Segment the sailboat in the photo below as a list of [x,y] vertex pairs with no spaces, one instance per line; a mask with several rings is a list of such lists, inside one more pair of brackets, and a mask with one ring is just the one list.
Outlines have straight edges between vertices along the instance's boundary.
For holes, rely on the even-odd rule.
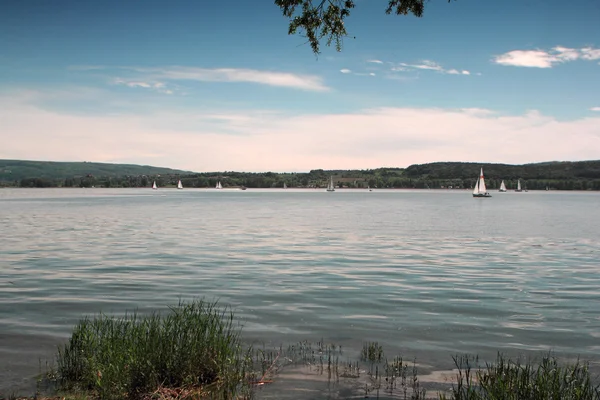
[[506,192],[507,190],[505,185],[504,180],[502,180],[499,190],[499,192]]
[[284,181],[283,188],[283,189],[287,189],[287,186],[285,182]]
[[331,192],[335,191],[333,182],[333,178],[331,175],[330,180],[330,181],[327,187],[327,191],[330,192]]
[[218,189],[222,189],[222,186],[220,181],[218,181],[216,187],[214,188]]
[[153,190],[157,190],[157,186],[155,181],[154,180],[152,188]]
[[372,188],[371,190],[370,185],[368,185],[367,189],[370,191],[372,191]]
[[177,189],[183,189],[182,183],[181,180],[178,180],[177,187]]
[[515,192],[522,192],[521,184],[520,183],[520,179],[518,180],[517,189],[516,188]]
[[481,167],[480,174],[480,175],[476,184],[473,191],[473,197],[491,197],[491,196],[487,190],[485,184],[483,172],[483,170]]

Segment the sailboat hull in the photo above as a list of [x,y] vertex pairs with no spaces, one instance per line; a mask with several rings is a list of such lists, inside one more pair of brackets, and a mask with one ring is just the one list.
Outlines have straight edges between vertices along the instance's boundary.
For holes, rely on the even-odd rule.
[[477,194],[473,194],[473,197],[480,198],[488,197],[492,197],[491,194],[487,193],[481,193]]

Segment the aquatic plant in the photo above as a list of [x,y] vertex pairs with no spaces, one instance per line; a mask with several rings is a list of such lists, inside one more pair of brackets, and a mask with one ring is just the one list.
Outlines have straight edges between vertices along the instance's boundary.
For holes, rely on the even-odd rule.
[[453,359],[458,370],[456,383],[451,390],[451,398],[441,394],[439,399],[468,400],[492,400],[496,399],[515,400],[557,400],[561,399],[580,400],[600,400],[600,388],[592,383],[588,363],[581,363],[578,359],[575,363],[561,365],[555,357],[549,354],[543,357],[538,364],[530,360],[525,362],[519,359],[513,361],[499,353],[494,363],[487,363],[484,368],[473,369],[472,362],[477,363],[477,359],[466,356],[458,356]]
[[[330,385],[349,385],[362,391],[366,397],[379,397],[381,391],[394,398],[421,400],[429,397],[419,378],[416,360],[410,366],[399,356],[388,360],[378,342],[364,342],[359,361],[349,359],[340,362],[342,347],[320,341],[315,344],[305,341],[276,349],[243,348],[232,311],[201,300],[189,303],[181,303],[162,314],[157,312],[146,315],[134,313],[119,317],[111,317],[101,314],[93,318],[84,318],[76,325],[69,341],[58,349],[57,367],[46,375],[57,383],[59,391],[67,394],[66,399],[190,399],[195,398],[235,399],[252,398],[255,388],[271,383],[277,374],[288,365],[308,367],[311,372],[323,376]],[[440,400],[559,400],[600,400],[600,385],[594,385],[588,364],[580,362],[562,364],[550,354],[536,362],[532,360],[513,360],[499,354],[494,362],[481,365],[478,357],[464,356],[453,357],[457,373],[451,383],[440,383],[434,397]]]
[[182,398],[199,397],[209,393],[214,398],[230,398],[247,390],[246,369],[249,363],[249,352],[243,349],[239,336],[239,330],[234,326],[233,313],[227,309],[220,309],[216,304],[202,301],[181,302],[164,314],[156,312],[149,315],[127,314],[123,317],[111,317],[102,314],[93,318],[83,318],[75,328],[69,341],[63,346],[59,347],[55,375],[59,389],[65,391],[84,391],[102,399],[145,398]]

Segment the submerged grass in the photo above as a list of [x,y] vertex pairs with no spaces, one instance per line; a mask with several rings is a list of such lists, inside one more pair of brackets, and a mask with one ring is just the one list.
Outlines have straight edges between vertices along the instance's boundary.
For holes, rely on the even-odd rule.
[[450,397],[440,395],[440,399],[469,400],[494,400],[498,399],[513,400],[600,400],[600,387],[592,383],[588,363],[581,363],[578,359],[575,363],[561,365],[556,358],[550,355],[544,356],[539,363],[523,362],[518,359],[514,361],[498,354],[496,361],[488,364],[483,368],[473,369],[472,363],[477,363],[477,359],[466,356],[453,357],[458,370],[456,385],[452,387]]
[[70,339],[64,346],[59,347],[55,377],[59,389],[65,391],[83,391],[94,397],[103,399],[178,398],[200,398],[208,396],[212,398],[232,398],[244,390],[245,375],[248,358],[240,342],[239,331],[234,325],[232,312],[218,308],[215,303],[196,301],[189,303],[180,303],[165,314],[153,313],[149,315],[129,314],[119,318],[100,315],[92,319],[86,317],[76,326]]
[[[272,350],[244,348],[231,311],[216,304],[199,300],[188,303],[182,302],[163,313],[144,315],[133,313],[118,318],[101,314],[93,318],[84,318],[76,325],[69,342],[59,347],[56,366],[48,375],[63,399],[75,400],[114,399],[246,399],[254,397],[255,389],[272,382],[286,366],[307,366],[311,371],[324,376],[332,387],[352,387],[355,393],[364,393],[365,398],[379,398],[380,394],[387,398],[419,400],[425,399],[452,400],[600,400],[600,386],[593,383],[588,364],[579,362],[562,364],[550,354],[542,358],[540,362],[512,360],[499,354],[494,362],[481,365],[476,357],[454,356],[456,377],[447,383],[435,382],[436,389],[419,379],[416,361],[409,365],[399,356],[388,359],[378,342],[364,342],[359,361],[343,360],[342,347],[320,341],[314,345],[306,341]],[[57,397],[35,397],[39,399],[53,399]]]

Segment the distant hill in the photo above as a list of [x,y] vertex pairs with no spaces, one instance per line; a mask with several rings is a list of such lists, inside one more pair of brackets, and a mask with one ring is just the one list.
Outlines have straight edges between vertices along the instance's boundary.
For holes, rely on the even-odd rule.
[[91,176],[117,178],[115,177],[146,175],[191,174],[191,171],[185,171],[144,165],[124,164],[97,163],[93,162],[60,162],[40,161],[10,160],[0,159],[0,181],[9,182],[19,181],[23,179],[32,178],[40,178],[52,180],[63,180],[67,178]]
[[522,186],[530,190],[600,190],[600,160],[573,162],[548,162],[518,165],[485,163],[445,162],[412,165],[406,168],[381,168],[365,170],[329,170],[317,169],[302,173],[205,172],[199,173],[141,165],[76,162],[55,162],[0,160],[0,186],[40,187],[151,187],[154,181],[160,187],[174,187],[180,179],[185,188],[214,187],[220,181],[223,187],[276,188],[285,185],[290,188],[299,187],[325,187],[331,176],[338,187],[357,188],[390,188],[469,189],[475,182],[481,166],[484,170],[487,187],[492,190],[498,188],[503,179],[508,189],[514,189],[519,179]]
[[476,179],[480,167],[484,167],[484,174],[486,178],[510,180],[519,179],[545,179],[554,180],[577,179],[600,179],[600,159],[595,161],[561,162],[546,162],[517,165],[486,163],[442,162],[412,165],[404,170],[404,177],[424,179]]

